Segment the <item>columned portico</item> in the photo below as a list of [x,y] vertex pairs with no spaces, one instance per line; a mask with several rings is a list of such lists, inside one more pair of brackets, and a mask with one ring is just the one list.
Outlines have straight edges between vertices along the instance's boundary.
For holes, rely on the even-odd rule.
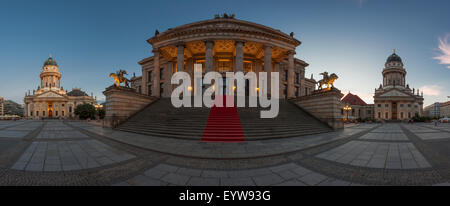
[[184,70],[184,49],[185,47],[184,43],[178,43],[177,46],[177,72],[183,72]]
[[289,51],[288,54],[288,63],[287,86],[287,94],[288,98],[293,98],[295,97],[294,92],[294,75],[295,77],[294,70],[294,56],[295,52],[293,51]]
[[271,73],[270,75],[272,64],[272,54],[271,49],[272,51],[272,46],[270,45],[264,45],[264,72],[268,73],[267,74],[267,82],[268,80],[267,87],[267,92],[270,93],[271,91]]
[[235,72],[243,72],[243,67],[244,53],[243,49],[244,45],[244,42],[239,40],[237,41],[235,41],[236,56],[235,63]]
[[206,50],[205,53],[205,71],[208,72],[214,71],[213,64],[214,59],[213,58],[213,53],[214,41],[212,40],[206,40],[205,43]]
[[160,57],[158,48],[153,50],[154,56],[154,70],[152,84],[154,95],[152,96],[159,97],[160,97]]
[[[293,50],[302,43],[290,35],[261,25],[234,19],[223,19],[219,18],[207,21],[190,24],[171,29],[157,35],[147,40],[155,50],[155,56],[146,58],[139,62],[142,66],[142,78],[135,78],[140,84],[131,82],[134,89],[156,97],[169,97],[174,87],[170,83],[170,76],[175,72],[186,72],[190,74],[192,79],[194,64],[203,64],[203,72],[217,71],[225,77],[225,72],[267,72],[267,81],[263,83],[269,96],[271,92],[271,72],[280,72],[280,92],[285,93],[282,98],[287,98],[289,89],[289,97],[293,97],[295,73],[301,74],[298,79],[304,79],[304,71],[308,64],[302,60],[296,59],[288,52]],[[260,84],[255,88],[247,89],[263,89]],[[301,85],[297,84],[300,90],[304,91]],[[154,60],[158,57],[160,61]],[[145,86],[151,84],[151,87]],[[144,90],[152,90],[150,92]]]

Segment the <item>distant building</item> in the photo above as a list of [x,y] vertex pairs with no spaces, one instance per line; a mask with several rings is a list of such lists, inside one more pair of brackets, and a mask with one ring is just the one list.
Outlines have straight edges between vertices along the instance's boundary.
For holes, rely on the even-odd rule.
[[4,98],[2,97],[0,97],[0,116],[4,116],[5,115],[4,110]]
[[440,106],[440,116],[443,117],[450,117],[450,101],[446,101],[448,102],[441,103]]
[[415,115],[422,116],[423,110],[423,94],[420,94],[418,88],[417,90],[413,89],[411,90],[408,84],[406,84],[406,70],[404,69],[402,60],[395,52],[389,56],[385,64],[385,67],[382,72],[383,78],[383,84],[377,89],[375,89],[374,102],[375,118],[378,120],[402,120],[409,119],[415,116]]
[[[352,94],[349,92],[348,94],[344,96],[341,100],[342,104],[341,113],[343,117],[343,119],[345,119],[354,120],[359,118],[363,119],[370,118],[374,118],[374,105],[372,104],[368,104],[364,101],[357,95]],[[345,106],[349,106],[352,108],[348,112],[343,109]]]
[[450,101],[446,101],[448,102],[443,102],[441,103],[437,102],[425,107],[424,110],[424,116],[431,117],[439,118],[440,117],[450,117]]
[[424,109],[424,113],[423,111],[424,116],[429,117],[438,117],[442,116],[440,114],[440,108],[441,106],[439,102],[437,102],[432,104],[428,106],[427,105]]
[[31,93],[29,90],[24,99],[25,104],[24,111],[24,117],[33,119],[44,118],[70,118],[75,116],[74,111],[77,105],[87,103],[95,105],[96,101],[93,95],[90,96],[80,89],[76,87],[69,92],[65,91],[61,85],[61,73],[59,72],[59,68],[56,61],[50,56],[44,63],[40,77],[40,85]]

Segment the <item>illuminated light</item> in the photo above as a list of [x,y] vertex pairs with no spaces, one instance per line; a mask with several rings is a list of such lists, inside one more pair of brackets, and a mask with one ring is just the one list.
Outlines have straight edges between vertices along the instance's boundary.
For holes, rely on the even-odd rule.
[[190,91],[192,91],[193,90],[192,86],[189,86],[188,89]]
[[259,91],[259,88],[255,88],[256,91]]
[[213,91],[215,91],[215,85],[213,85],[212,88]]
[[236,90],[236,86],[233,86],[233,90]]

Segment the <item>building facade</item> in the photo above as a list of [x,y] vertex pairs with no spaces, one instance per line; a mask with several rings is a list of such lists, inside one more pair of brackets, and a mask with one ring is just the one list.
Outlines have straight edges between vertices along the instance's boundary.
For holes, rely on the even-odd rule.
[[[342,105],[341,106],[341,110],[342,118],[350,120],[365,119],[369,118],[372,119],[374,118],[374,105],[372,104],[368,104],[364,101],[357,95],[353,94],[349,92],[348,94],[344,96],[341,100]],[[347,111],[343,110],[345,106],[349,106],[351,109]]]
[[449,118],[450,116],[450,101],[446,101],[448,102],[441,103],[440,106],[440,117],[445,117]]
[[40,76],[40,84],[37,88],[37,90],[29,91],[25,94],[24,103],[25,103],[24,110],[24,117],[32,119],[47,118],[70,118],[75,117],[74,112],[77,105],[87,103],[95,105],[96,101],[93,95],[90,96],[80,89],[76,88],[69,92],[65,91],[61,85],[61,74],[57,62],[50,56],[44,63]]
[[4,98],[2,97],[0,97],[0,116],[4,116],[5,115],[4,108]]
[[139,63],[142,67],[142,76],[132,78],[132,87],[142,94],[158,97],[170,97],[173,87],[170,81],[172,74],[178,71],[188,72],[193,80],[194,64],[202,64],[204,73],[214,71],[221,73],[224,78],[226,72],[279,72],[280,84],[280,98],[292,98],[311,93],[315,88],[316,83],[314,79],[305,78],[305,68],[309,65],[302,60],[295,58],[295,49],[302,43],[294,38],[293,32],[289,35],[277,30],[258,24],[232,18],[216,17],[215,19],[207,20],[184,25],[175,28],[171,28],[164,32],[160,33],[156,31],[154,36],[146,41],[153,46],[153,56],[143,59]]
[[383,82],[378,89],[375,89],[374,100],[375,119],[379,120],[404,120],[409,119],[416,115],[421,116],[423,115],[423,93],[420,95],[419,90],[411,89],[406,82],[406,71],[402,59],[395,52],[390,56],[388,58],[385,64],[385,67],[382,72],[383,78]]
[[450,101],[446,101],[448,102],[441,102],[443,103],[437,102],[425,107],[424,110],[424,116],[431,117],[431,118],[450,117]]
[[424,110],[423,115],[427,117],[438,117],[442,116],[440,114],[440,108],[441,106],[439,102],[436,102],[430,105],[425,107]]

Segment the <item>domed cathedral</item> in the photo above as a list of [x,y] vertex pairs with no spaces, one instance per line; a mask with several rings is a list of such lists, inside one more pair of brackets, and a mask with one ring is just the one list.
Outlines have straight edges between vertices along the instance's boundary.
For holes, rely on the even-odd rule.
[[[142,76],[132,78],[132,86],[137,92],[158,97],[170,97],[173,87],[170,82],[172,74],[178,71],[188,72],[193,80],[194,64],[203,64],[203,74],[210,71],[220,72],[224,78],[226,72],[275,72],[279,72],[280,82],[280,97],[291,98],[308,94],[314,90],[316,81],[312,78],[305,78],[305,69],[308,65],[305,61],[295,58],[295,49],[302,43],[294,37],[294,33],[286,34],[278,30],[262,25],[229,17],[216,17],[216,18],[188,24],[169,29],[161,33],[156,30],[155,35],[146,41],[153,46],[153,56],[143,59],[139,63],[142,67]],[[248,92],[248,81],[246,83]]]
[[57,63],[51,56],[45,61],[40,74],[40,84],[36,90],[26,92],[24,100],[25,105],[24,110],[24,116],[31,119],[48,118],[70,118],[75,117],[74,112],[76,106],[83,103],[96,104],[96,101],[93,95],[90,96],[80,89],[76,88],[69,92],[65,91],[61,85],[61,74]]
[[423,94],[419,93],[419,89],[410,89],[409,84],[406,84],[406,71],[401,57],[396,54],[395,49],[393,54],[389,56],[385,64],[385,67],[382,72],[383,78],[383,84],[380,84],[379,88],[375,90],[374,101],[375,105],[375,118],[379,120],[402,120],[409,119],[416,115],[422,116],[423,110]]

